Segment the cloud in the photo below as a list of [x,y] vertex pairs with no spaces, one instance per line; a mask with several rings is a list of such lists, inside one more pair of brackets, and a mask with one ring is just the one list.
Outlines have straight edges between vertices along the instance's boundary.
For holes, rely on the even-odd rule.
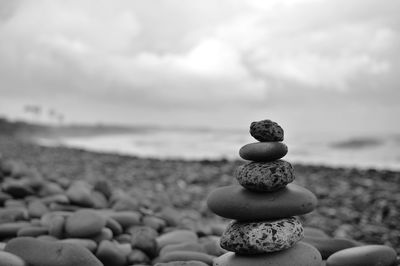
[[42,0],[38,1],[19,1],[12,5],[6,5],[0,15],[0,92],[3,96],[45,99],[51,95],[63,95],[58,98],[78,97],[95,102],[113,102],[144,107],[192,108],[205,109],[222,105],[229,109],[244,105],[251,109],[270,103],[274,96],[283,93],[292,93],[302,98],[303,91],[309,90],[346,93],[355,97],[376,97],[364,92],[380,90],[396,91],[396,78],[399,74],[400,20],[398,13],[400,6],[397,0],[386,1],[384,6],[377,0],[334,1],[316,0],[259,1],[255,0],[189,1],[168,0],[156,1],[58,1]]

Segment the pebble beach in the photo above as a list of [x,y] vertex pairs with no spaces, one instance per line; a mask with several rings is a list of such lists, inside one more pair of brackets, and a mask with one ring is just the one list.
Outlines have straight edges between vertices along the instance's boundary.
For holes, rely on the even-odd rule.
[[[29,180],[49,189],[58,186],[61,190],[54,194],[66,195],[69,201],[64,203],[55,201],[47,204],[45,213],[60,212],[93,211],[92,216],[84,213],[90,217],[106,217],[105,224],[99,226],[99,234],[112,230],[112,236],[104,236],[94,240],[95,231],[90,237],[95,242],[85,242],[87,246],[92,244],[92,253],[103,262],[110,258],[115,262],[115,258],[124,257],[118,265],[162,265],[182,256],[192,256],[203,263],[194,265],[210,265],[210,260],[226,252],[218,247],[218,239],[229,220],[217,216],[208,209],[206,203],[207,196],[213,188],[238,183],[233,177],[236,170],[245,161],[215,160],[175,160],[143,158],[113,154],[98,153],[63,147],[45,147],[12,138],[0,137],[0,148],[3,192],[7,193],[7,187],[12,180]],[[296,176],[295,184],[306,187],[318,197],[318,205],[313,212],[299,216],[305,228],[319,229],[332,239],[345,239],[364,244],[382,244],[393,248],[400,254],[400,172],[384,170],[346,168],[334,168],[323,166],[294,164]],[[50,197],[52,193],[39,190],[22,199],[15,196],[2,200],[2,211],[12,207],[28,208],[38,198]],[[187,254],[162,251],[162,247],[171,241],[168,235],[175,232],[179,237],[196,239]],[[91,203],[71,202],[71,191],[73,186],[100,192]],[[137,215],[137,221],[122,226],[121,231],[108,224],[116,220],[121,224],[119,213],[128,210],[134,210]],[[43,215],[38,216],[22,216],[6,223],[20,224],[29,222],[31,227],[43,227]],[[146,239],[150,239],[146,247],[132,245],[133,240],[128,237],[129,232],[142,228]],[[64,232],[57,241],[62,241],[85,237],[73,232]],[[0,235],[3,247],[10,239],[12,235]],[[32,233],[37,238],[45,238],[49,233],[45,229],[42,233]],[[69,214],[61,215],[64,219],[74,221]],[[156,246],[151,246],[150,242],[155,240]],[[26,235],[17,231],[14,234]],[[117,243],[119,250],[115,251]]]

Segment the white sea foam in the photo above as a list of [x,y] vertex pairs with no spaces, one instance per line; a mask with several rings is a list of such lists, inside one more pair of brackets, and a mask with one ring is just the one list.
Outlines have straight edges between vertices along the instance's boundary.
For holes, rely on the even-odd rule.
[[[57,140],[43,139],[39,141],[43,145],[62,145],[95,151],[164,159],[188,159],[192,160],[211,159],[240,159],[238,153],[240,147],[249,142],[256,142],[246,131],[212,130],[184,130],[158,129],[144,132],[86,137],[63,138]],[[368,141],[359,140],[356,136],[340,136],[336,134],[306,133],[302,134],[298,133],[293,135],[287,135],[285,141],[289,148],[289,153],[284,159],[288,161],[309,164],[321,164],[329,166],[334,166],[370,168],[400,170],[400,140],[398,136],[387,136],[383,138],[374,137],[373,141],[369,141],[372,137],[368,136]]]

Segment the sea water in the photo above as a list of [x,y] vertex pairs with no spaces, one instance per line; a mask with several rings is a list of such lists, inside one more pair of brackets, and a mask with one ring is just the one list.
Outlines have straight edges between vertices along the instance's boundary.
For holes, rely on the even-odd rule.
[[[226,159],[231,160],[240,159],[238,153],[240,148],[247,143],[256,142],[247,131],[214,129],[190,129],[182,128],[178,129],[162,128],[133,132],[80,137],[70,137],[54,139],[40,139],[40,144],[53,146],[58,145],[84,149],[99,152],[115,153],[143,157],[165,159],[203,160],[213,160]],[[352,167],[400,170],[400,135],[395,134],[379,135],[346,134],[312,131],[314,132],[295,132],[291,134],[286,134],[284,142],[290,150],[284,159],[294,163],[299,163],[340,167]]]

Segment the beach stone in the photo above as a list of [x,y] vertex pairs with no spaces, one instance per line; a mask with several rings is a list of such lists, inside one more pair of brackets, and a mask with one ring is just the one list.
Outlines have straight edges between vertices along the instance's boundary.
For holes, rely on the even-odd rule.
[[167,225],[167,226],[174,227],[178,225],[179,225],[180,222],[181,212],[180,213],[177,209],[170,207],[164,207],[158,214],[158,216],[162,219],[166,221]]
[[27,209],[25,208],[0,208],[0,224],[2,223],[13,222],[19,220],[24,220],[28,218]]
[[65,226],[65,230],[66,234],[70,237],[80,237],[82,238],[87,237],[91,237],[101,233],[101,230],[105,227],[106,223],[106,219],[102,216],[93,211],[89,210],[80,210],[70,216],[66,219]]
[[49,230],[45,227],[41,226],[29,226],[21,228],[17,233],[17,236],[27,236],[36,237],[42,235],[47,235]]
[[117,236],[123,233],[123,229],[121,225],[114,219],[110,217],[107,217],[106,220],[106,224],[105,226],[110,229],[113,233],[114,236]]
[[12,197],[12,196],[8,194],[1,191],[0,192],[0,206],[3,206],[5,201],[11,199]]
[[323,259],[327,259],[332,254],[344,249],[355,247],[359,246],[359,244],[355,241],[347,239],[337,238],[330,238],[312,237],[306,236],[302,241],[313,246],[320,252]]
[[158,234],[153,228],[144,226],[136,226],[134,227],[128,229],[130,230],[128,230],[131,235],[130,243],[133,249],[134,248],[139,249],[145,252],[148,256],[152,258],[156,256],[158,248],[156,239],[157,239]]
[[395,264],[396,260],[396,253],[394,249],[390,247],[381,245],[365,245],[367,246],[356,247],[345,249],[337,252],[332,255],[328,258],[326,262],[326,266],[387,266],[391,266]]
[[220,241],[221,247],[229,251],[232,251],[238,254],[248,255],[265,253],[279,251],[289,248],[299,241],[303,238],[303,228],[298,218],[293,217],[273,221],[255,222],[241,222],[233,221],[229,224]]
[[200,261],[172,261],[174,262],[161,263],[157,263],[153,266],[205,266],[209,265],[205,263]]
[[264,254],[249,256],[239,255],[232,252],[229,252],[215,259],[213,266],[249,266],[254,265],[261,266],[320,266],[322,262],[321,256],[318,251],[313,247],[307,244],[299,242],[293,246],[294,247],[279,252],[275,252]]
[[200,238],[199,241],[200,242],[202,247],[207,254],[215,256],[220,256],[228,252],[227,250],[223,249],[220,245],[220,237],[214,236],[207,236]]
[[49,206],[50,211],[54,212],[55,211],[62,211],[71,212],[75,212],[81,209],[82,209],[82,207],[77,205],[65,204],[61,204],[54,202],[52,203],[50,203]]
[[14,237],[16,236],[18,231],[22,228],[30,226],[30,223],[21,221],[22,222],[18,222],[6,223],[0,224],[0,239],[6,238],[9,237]]
[[34,193],[33,189],[22,182],[18,180],[10,180],[7,182],[3,183],[2,188],[2,190],[6,193],[10,195],[14,198],[23,198],[30,195],[33,195]]
[[283,141],[284,137],[284,131],[277,123],[267,119],[265,120],[258,121],[256,122],[252,122],[250,126],[250,134],[257,140],[261,142]]
[[4,202],[4,207],[9,208],[26,208],[26,205],[24,199],[9,199]]
[[63,243],[61,243],[54,241],[46,241],[28,237],[19,237],[11,240],[7,243],[5,250],[6,252],[10,252],[26,261],[28,265],[33,266],[102,266],[102,263],[88,250],[82,246]]
[[268,162],[280,159],[286,155],[288,151],[288,147],[284,143],[280,142],[259,142],[247,144],[240,148],[239,153],[240,157],[247,160],[258,162]]
[[147,255],[146,253],[145,253],[141,250],[137,249],[133,249],[130,254],[129,254],[127,259],[129,264],[135,264],[142,263],[146,264],[150,263],[150,259]]
[[136,199],[127,195],[116,200],[112,206],[112,209],[116,211],[135,211],[139,210],[139,201]]
[[157,231],[159,232],[163,230],[162,229],[166,227],[166,221],[160,218],[153,216],[145,216],[144,218],[143,216],[142,223],[146,226],[151,227]]
[[124,254],[115,244],[110,241],[106,240],[105,240],[100,243],[100,244],[96,252],[96,255],[99,260],[105,265],[103,266],[123,266],[127,263],[127,258]]
[[64,234],[64,230],[65,220],[66,220],[63,216],[59,215],[55,215],[57,216],[53,216],[48,223],[48,225],[49,235],[53,236],[57,238],[62,238]]
[[93,207],[94,205],[93,199],[91,195],[91,190],[89,186],[86,182],[80,181],[74,181],[76,182],[72,183],[66,192],[66,194],[69,199],[71,203],[81,206],[86,207]]
[[292,166],[289,162],[282,160],[278,160],[271,162],[253,162],[240,166],[236,172],[235,176],[239,183],[241,185],[247,189],[260,192],[264,191],[269,192],[278,190],[284,187],[295,179],[294,170]]
[[280,190],[267,193],[259,193],[250,191],[240,186],[236,185],[221,187],[214,190],[209,194],[207,201],[208,206],[211,211],[220,216],[230,219],[242,221],[249,221],[253,222],[260,221],[277,219],[310,213],[317,206],[317,200],[314,194],[308,190],[300,186],[294,184],[290,184]]
[[40,220],[42,225],[48,226],[53,218],[59,216],[64,217],[62,218],[67,218],[74,214],[73,213],[73,212],[60,211],[57,211],[53,212],[49,212],[43,215]]
[[162,255],[155,260],[158,262],[162,262],[183,261],[200,261],[205,263],[208,265],[212,265],[213,261],[215,257],[204,253],[192,251],[173,251]]
[[108,201],[106,197],[101,193],[97,191],[92,191],[91,195],[93,203],[93,208],[98,209],[104,209],[108,207]]
[[178,251],[194,251],[204,253],[206,253],[205,249],[203,247],[200,243],[194,243],[188,242],[190,243],[171,244],[164,246],[159,252],[160,256],[161,256],[169,252]]
[[62,243],[67,243],[75,245],[79,245],[86,248],[93,253],[95,252],[97,247],[97,243],[94,241],[90,239],[76,238],[66,238],[68,239],[63,239],[58,241]]
[[108,199],[111,197],[113,190],[112,192],[112,188],[110,182],[107,180],[101,179],[103,180],[97,180],[95,181],[93,189],[101,193]]
[[110,212],[107,216],[112,218],[118,222],[122,227],[124,229],[126,229],[132,226],[141,224],[141,215],[139,212],[133,211],[118,211],[116,212]]
[[122,234],[121,234],[115,237],[115,240],[119,242],[120,243],[130,243],[131,241],[131,235],[124,233]]
[[331,238],[322,230],[317,228],[311,227],[304,227],[304,236],[307,237],[312,237],[327,238]]
[[28,213],[31,218],[39,218],[43,215],[49,211],[49,210],[45,204],[40,200],[36,199],[29,202],[27,207]]
[[105,240],[112,240],[113,238],[113,234],[111,230],[112,229],[106,228],[102,228],[100,233],[99,234],[92,237],[90,238],[93,240],[97,243],[99,243]]
[[62,194],[64,193],[64,189],[58,184],[54,182],[46,182],[41,188],[39,192],[39,195],[43,197],[48,196],[60,194]]
[[67,205],[70,204],[70,200],[69,199],[66,195],[62,194],[56,194],[52,195],[41,198],[41,201],[45,204],[49,204],[54,203],[63,204]]
[[19,257],[11,253],[3,251],[0,251],[0,266],[26,266],[26,263]]
[[164,234],[158,237],[156,240],[159,248],[161,248],[167,245],[172,244],[177,244],[187,242],[198,242],[198,236],[193,232],[189,230],[176,230]]

